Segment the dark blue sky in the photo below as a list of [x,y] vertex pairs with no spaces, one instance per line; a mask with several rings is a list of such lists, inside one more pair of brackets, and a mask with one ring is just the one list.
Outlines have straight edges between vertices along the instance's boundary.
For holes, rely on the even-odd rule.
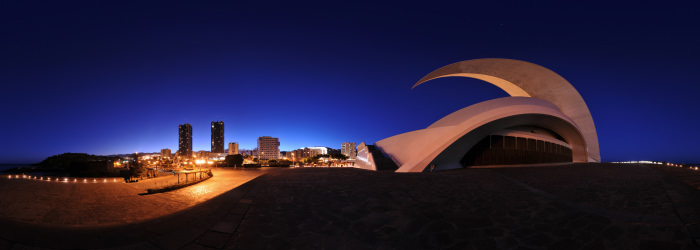
[[186,3],[146,1],[0,1],[0,92],[2,144],[0,163],[37,162],[51,155],[67,152],[102,154],[158,151],[162,148],[177,149],[177,124],[190,123],[193,127],[194,150],[210,150],[210,121],[225,121],[225,142],[238,141],[242,148],[254,149],[258,135],[279,137],[282,151],[313,145],[339,148],[342,141],[373,143],[396,134],[424,128],[447,114],[480,101],[506,96],[504,91],[478,80],[462,78],[439,79],[411,90],[417,80],[437,68],[458,61],[480,58],[510,58],[532,62],[553,70],[571,82],[587,102],[596,124],[603,161],[644,160],[664,160],[678,162],[700,162],[700,107],[697,59],[700,55],[700,7],[697,1],[675,2],[670,5],[590,3],[567,4],[524,1],[474,4],[465,2],[338,2],[302,3],[295,1],[195,1]]

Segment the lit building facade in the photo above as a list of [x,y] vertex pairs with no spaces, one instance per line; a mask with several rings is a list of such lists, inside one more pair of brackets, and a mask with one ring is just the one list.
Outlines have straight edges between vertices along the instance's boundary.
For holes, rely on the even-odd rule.
[[192,155],[192,126],[189,124],[183,124],[179,125],[179,148],[178,153],[179,151],[180,156],[189,157],[193,156]]
[[208,159],[210,156],[210,152],[208,151],[201,150],[197,152],[196,153],[196,157],[199,158],[204,159]]
[[315,156],[320,154],[321,150],[319,149],[314,149],[316,150],[306,147],[305,148],[297,149],[289,152],[287,157],[295,161],[299,161],[309,157],[315,157]]
[[352,142],[343,142],[345,143],[341,143],[341,154],[345,155],[349,159],[355,159],[357,154],[356,147],[356,143]]
[[279,149],[280,143],[278,138],[267,136],[263,136],[258,138],[257,144],[258,146],[258,155],[261,160],[279,159],[280,150]]
[[167,149],[161,149],[161,159],[164,159],[171,158],[171,150],[166,148]]
[[236,142],[229,142],[228,155],[232,155],[239,154],[239,150],[238,143]]
[[289,158],[293,161],[299,161],[303,159],[304,157],[304,149],[295,149],[297,150],[293,150],[288,153],[288,158]]
[[212,121],[211,124],[211,152],[214,153],[224,153],[224,125],[223,121]]
[[308,147],[308,149],[309,149],[316,152],[317,153],[313,156],[317,155],[322,154],[330,154],[330,152],[328,151],[333,150],[327,147]]

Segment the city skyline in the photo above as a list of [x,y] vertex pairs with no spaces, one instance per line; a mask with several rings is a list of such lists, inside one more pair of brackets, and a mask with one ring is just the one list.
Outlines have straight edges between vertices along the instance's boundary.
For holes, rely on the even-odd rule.
[[439,78],[429,85],[410,89],[422,76],[443,65],[477,58],[507,58],[532,62],[557,72],[578,90],[591,111],[599,137],[602,161],[649,160],[700,163],[700,135],[692,133],[700,122],[700,107],[694,94],[700,91],[694,64],[700,53],[697,30],[699,3],[688,1],[671,5],[607,3],[604,7],[591,2],[581,4],[517,2],[448,3],[428,5],[424,3],[293,3],[217,2],[195,3],[154,2],[73,2],[7,2],[0,9],[1,31],[6,39],[0,40],[1,128],[5,135],[0,152],[0,163],[36,163],[52,155],[71,152],[105,155],[139,152],[157,152],[162,148],[178,149],[175,124],[191,124],[193,151],[211,149],[210,121],[224,121],[225,142],[236,141],[241,149],[253,149],[259,136],[269,135],[280,139],[283,152],[310,146],[338,147],[344,142],[372,144],[386,137],[427,127],[436,120],[463,107],[507,95],[504,91],[476,79]]
[[[189,124],[178,124],[178,140],[182,142],[184,134],[184,147],[188,147],[188,142],[191,144],[188,140],[192,141],[193,134],[195,134],[196,129]],[[211,124],[212,132],[210,135],[211,140],[211,144],[214,145],[216,141],[223,143],[225,137],[225,131],[220,131],[218,127],[214,128],[220,124],[225,127],[225,123],[222,121],[212,121]],[[239,147],[239,142],[228,142],[227,147],[221,147],[221,152],[214,152],[213,147],[213,145],[210,150],[201,149],[192,147],[191,152],[205,151],[215,153],[227,153],[231,145],[233,144],[237,151]],[[279,150],[282,151],[290,151],[298,149],[309,148],[324,147],[341,150],[344,144],[349,143],[354,145],[357,143],[351,142],[344,142],[339,145],[335,145],[338,147],[329,146],[313,145],[308,145],[286,150]],[[157,153],[157,151],[137,151],[133,153]],[[256,144],[256,146],[248,148],[241,148],[239,149],[253,150],[258,148]],[[224,136],[219,137],[213,134],[217,132],[221,132]],[[262,137],[271,137],[269,136],[258,136],[258,141]],[[122,153],[116,153],[119,154],[127,154],[130,152],[124,152]],[[160,149],[161,151],[164,149]]]

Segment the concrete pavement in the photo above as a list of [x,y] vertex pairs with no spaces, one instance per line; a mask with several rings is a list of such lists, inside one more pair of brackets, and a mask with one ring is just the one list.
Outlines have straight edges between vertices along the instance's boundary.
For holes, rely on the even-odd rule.
[[[153,219],[177,212],[215,197],[265,173],[266,169],[242,170],[214,169],[215,176],[199,184],[166,193],[144,195],[147,188],[151,188],[149,181],[136,183],[92,182],[54,182],[20,179],[12,179],[4,178],[0,179],[0,219],[39,225],[77,227],[88,226],[105,226],[126,224]],[[162,181],[168,177],[158,179]]]
[[[409,173],[373,172],[355,169],[283,169],[271,171],[230,191],[198,203],[196,197],[207,194],[189,190],[182,201],[196,201],[193,205],[170,214],[143,221],[109,226],[61,226],[48,223],[35,223],[4,221],[0,223],[0,248],[19,249],[43,248],[58,249],[92,248],[163,249],[574,249],[697,249],[700,204],[697,190],[679,181],[664,169],[641,165],[609,164],[574,164],[566,166],[522,168],[469,169],[428,173]],[[158,196],[138,196],[148,199],[159,200]]]

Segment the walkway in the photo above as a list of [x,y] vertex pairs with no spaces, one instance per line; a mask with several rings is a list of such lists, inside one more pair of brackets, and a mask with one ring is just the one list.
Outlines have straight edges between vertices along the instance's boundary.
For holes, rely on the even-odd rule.
[[[59,248],[203,249],[469,249],[698,249],[695,240],[700,238],[697,228],[700,208],[698,192],[654,167],[617,164],[575,164],[570,166],[458,170],[429,173],[408,173],[404,174],[335,168],[287,169],[272,171],[223,194],[175,213],[145,221],[118,226],[86,227],[56,227],[6,222],[0,226],[0,247],[20,249],[30,247]],[[155,200],[160,197],[151,195],[138,197]],[[197,195],[190,192],[192,200]]]
[[177,212],[217,196],[263,174],[267,170],[239,170],[213,169],[215,176],[199,184],[166,193],[144,195],[151,186],[146,183],[126,183],[98,182],[94,183],[68,182],[50,182],[34,180],[14,179],[0,179],[0,218],[13,221],[48,226],[67,226],[71,227],[119,225],[148,220]]

